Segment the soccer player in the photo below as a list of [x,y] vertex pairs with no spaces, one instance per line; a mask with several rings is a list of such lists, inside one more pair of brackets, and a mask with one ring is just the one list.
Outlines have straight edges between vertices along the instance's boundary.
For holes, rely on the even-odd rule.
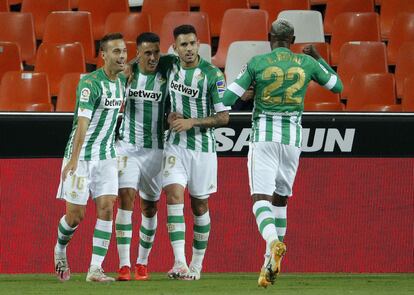
[[[168,277],[178,279],[199,280],[210,231],[210,219],[208,203],[209,195],[217,191],[217,167],[216,144],[213,127],[226,125],[229,119],[228,108],[223,105],[222,98],[226,88],[223,73],[217,68],[198,56],[199,43],[195,28],[190,25],[182,25],[174,29],[175,42],[172,46],[179,57],[169,73],[168,84],[172,111],[169,116],[170,130],[165,147],[164,154],[163,187],[167,196],[168,231],[175,258],[174,266],[168,273]],[[188,268],[185,253],[185,231],[186,227],[183,214],[184,202],[184,192],[187,185],[194,217],[194,226],[193,253],[191,262]]]
[[122,35],[117,33],[107,35],[102,38],[100,45],[101,54],[104,61],[104,66],[82,78],[77,87],[76,107],[74,117],[73,126],[65,152],[62,168],[61,180],[57,196],[57,198],[66,200],[66,214],[60,219],[58,227],[58,237],[54,252],[55,271],[59,279],[63,281],[70,280],[70,271],[66,254],[66,248],[78,226],[84,217],[88,199],[90,194],[96,205],[97,219],[93,236],[93,249],[91,262],[86,281],[105,282],[110,282],[115,280],[105,275],[102,267],[102,263],[106,255],[112,232],[112,224],[113,208],[118,192],[118,176],[114,134],[119,110],[124,101],[125,79],[118,74],[124,70],[127,54],[127,50]]
[[224,105],[232,105],[253,83],[255,92],[254,105],[252,116],[252,131],[248,157],[248,166],[250,190],[254,202],[253,209],[259,231],[266,243],[265,261],[258,280],[259,286],[266,287],[273,283],[280,272],[281,260],[286,251],[286,246],[283,242],[286,231],[287,202],[292,193],[292,188],[299,161],[301,142],[301,118],[304,106],[303,102],[308,83],[313,80],[335,93],[342,91],[342,83],[336,74],[320,56],[313,46],[306,47],[303,54],[294,54],[288,49],[294,41],[294,28],[290,23],[284,20],[277,20],[272,24],[271,35],[273,52],[253,57],[242,70],[238,77],[228,88],[224,96]]
[[[164,103],[168,94],[167,87],[166,73],[159,68],[160,54],[159,44],[160,40],[156,34],[147,32],[137,36],[137,44],[138,50],[137,54],[138,62],[132,66],[132,79],[126,91],[126,104],[120,132],[120,139],[117,143],[119,176],[119,206],[116,218],[116,228],[117,242],[120,265],[118,280],[125,281],[130,281],[130,245],[132,234],[132,215],[135,197],[138,189],[140,197],[140,205],[142,212],[141,226],[139,232],[140,238],[138,256],[135,267],[135,280],[147,280],[149,276],[147,267],[148,259],[154,239],[157,226],[157,203],[160,197],[161,187],[161,176],[164,140]],[[168,56],[161,59],[172,60]]]

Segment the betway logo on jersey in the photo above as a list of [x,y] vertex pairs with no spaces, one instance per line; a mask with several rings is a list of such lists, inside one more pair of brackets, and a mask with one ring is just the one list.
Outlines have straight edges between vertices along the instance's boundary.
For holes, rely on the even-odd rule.
[[120,108],[122,104],[122,99],[114,98],[109,98],[105,97],[104,100],[104,107],[107,108],[111,109]]
[[135,90],[129,89],[128,93],[128,97],[134,99],[140,99],[145,100],[158,102],[161,100],[162,96],[162,92],[157,91],[143,90]]
[[[335,128],[317,128],[313,130],[315,131],[311,133],[309,128],[303,128],[302,133],[302,152],[316,152],[320,151],[327,152],[333,152],[337,147],[342,152],[348,153],[352,151],[355,133],[355,128],[348,128],[343,132]],[[215,129],[215,134],[218,145],[217,150],[219,152],[226,152],[231,151],[236,152],[240,152],[244,147],[248,147],[251,130],[250,128],[243,128],[238,136],[236,136],[236,131],[231,128],[224,127]]]
[[185,85],[173,80],[170,84],[170,90],[174,92],[178,93],[182,95],[187,96],[194,98],[197,98],[199,93],[199,90]]

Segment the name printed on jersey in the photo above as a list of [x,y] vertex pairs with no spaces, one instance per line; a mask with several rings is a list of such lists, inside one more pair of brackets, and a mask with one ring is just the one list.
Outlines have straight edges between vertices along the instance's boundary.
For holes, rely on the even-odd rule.
[[159,91],[143,90],[142,89],[138,90],[129,89],[127,94],[129,99],[134,99],[150,101],[158,102],[161,101],[162,97],[162,92]]
[[176,93],[194,98],[197,98],[199,94],[199,89],[193,88],[180,83],[176,81],[172,80],[170,84],[170,91],[176,92]]

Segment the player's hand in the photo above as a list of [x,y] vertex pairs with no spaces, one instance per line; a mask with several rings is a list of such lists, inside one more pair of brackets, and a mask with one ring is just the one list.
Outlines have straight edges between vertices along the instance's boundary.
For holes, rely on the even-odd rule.
[[180,119],[184,117],[179,113],[175,112],[171,112],[168,114],[167,121],[168,123],[171,127],[172,122],[176,120],[176,119]]
[[133,78],[132,71],[132,65],[131,65],[127,63],[126,63],[124,68],[123,73],[127,79],[127,83],[128,85],[132,82]]
[[319,53],[315,47],[315,46],[311,44],[304,47],[303,52],[303,53],[311,56],[315,59],[317,60],[321,58],[320,54]]
[[190,129],[194,126],[194,122],[192,118],[188,119],[184,119],[180,118],[173,121],[170,126],[173,131],[178,132],[186,131]]
[[62,178],[64,182],[68,174],[71,176],[74,174],[77,168],[78,162],[77,160],[73,160],[71,159],[66,165],[63,170],[62,173]]
[[248,101],[254,98],[254,90],[253,86],[250,86],[240,98],[243,101]]

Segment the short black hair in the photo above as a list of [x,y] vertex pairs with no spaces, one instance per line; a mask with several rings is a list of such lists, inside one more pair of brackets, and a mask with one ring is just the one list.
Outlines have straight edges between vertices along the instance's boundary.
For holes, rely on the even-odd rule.
[[150,32],[143,32],[145,33],[141,33],[136,39],[136,42],[137,46],[140,46],[143,42],[158,43],[160,42],[160,39],[158,35],[154,33]]
[[190,34],[192,33],[196,35],[197,36],[196,30],[194,27],[194,26],[187,24],[183,24],[185,25],[181,25],[175,28],[173,32],[174,36],[174,39],[177,39],[178,36],[182,34]]
[[122,39],[122,41],[124,37],[123,36],[121,33],[110,33],[106,35],[100,40],[100,50],[103,51],[106,49],[106,45],[109,41]]

